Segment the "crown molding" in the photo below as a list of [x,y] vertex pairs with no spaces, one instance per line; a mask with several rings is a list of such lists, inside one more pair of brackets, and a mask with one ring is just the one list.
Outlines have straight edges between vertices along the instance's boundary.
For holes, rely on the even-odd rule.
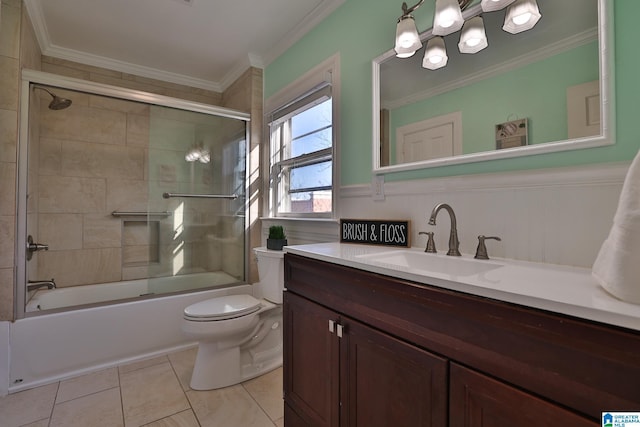
[[35,0],[24,0],[26,8],[32,23],[42,54],[53,57],[107,69],[187,86],[209,90],[222,93],[250,67],[263,68],[284,52],[301,38],[315,26],[343,4],[347,0],[324,0],[289,32],[271,49],[263,57],[254,53],[249,53],[247,57],[237,63],[219,82],[196,78],[149,67],[142,66],[89,53],[66,48],[53,44],[49,35],[42,9],[39,2]]

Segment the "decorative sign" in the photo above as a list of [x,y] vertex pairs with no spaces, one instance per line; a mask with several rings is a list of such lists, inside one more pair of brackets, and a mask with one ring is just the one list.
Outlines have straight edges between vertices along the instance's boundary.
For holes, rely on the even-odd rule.
[[496,125],[495,127],[496,141],[496,149],[501,149],[512,148],[522,146],[526,146],[528,142],[528,120],[525,118],[511,121]]
[[409,221],[381,220],[371,220],[341,219],[340,224],[340,241],[344,243],[358,243],[409,247]]

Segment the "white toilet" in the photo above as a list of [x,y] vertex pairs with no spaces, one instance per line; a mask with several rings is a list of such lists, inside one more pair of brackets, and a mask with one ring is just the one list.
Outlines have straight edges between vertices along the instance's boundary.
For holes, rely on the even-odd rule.
[[257,299],[250,295],[232,295],[209,299],[188,306],[184,311],[182,329],[189,336],[199,341],[197,355],[190,384],[193,390],[209,390],[230,386],[260,375],[281,366],[282,362],[282,305],[284,282],[284,252],[271,250],[261,247],[253,249],[258,262],[259,283],[253,287],[263,299]]

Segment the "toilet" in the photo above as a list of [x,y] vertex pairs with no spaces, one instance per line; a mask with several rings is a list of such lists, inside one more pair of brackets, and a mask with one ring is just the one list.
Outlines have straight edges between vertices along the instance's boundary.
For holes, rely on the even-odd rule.
[[261,375],[282,365],[282,307],[284,283],[284,252],[269,250],[263,247],[253,249],[258,263],[259,283],[254,286],[254,292],[260,299],[248,294],[222,296],[202,301],[186,307],[183,314],[182,330],[187,336],[198,340],[198,349],[190,385],[192,390],[210,390],[230,386]]

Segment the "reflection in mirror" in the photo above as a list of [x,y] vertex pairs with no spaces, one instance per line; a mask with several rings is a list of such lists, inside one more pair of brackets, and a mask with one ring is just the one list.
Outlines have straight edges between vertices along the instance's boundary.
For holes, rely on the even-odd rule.
[[[610,28],[606,0],[537,0],[542,17],[533,29],[513,35],[502,30],[506,10],[482,13],[489,47],[474,54],[460,54],[458,47],[460,31],[444,37],[448,58],[447,66],[434,70],[422,68],[425,47],[409,58],[398,58],[392,49],[373,61],[374,105],[374,172],[397,171],[470,162],[602,145],[611,143],[609,125],[612,121],[608,66],[611,62],[608,32]],[[463,13],[466,20],[481,13],[480,5],[476,2]],[[424,47],[432,37],[431,29],[420,35]]]

